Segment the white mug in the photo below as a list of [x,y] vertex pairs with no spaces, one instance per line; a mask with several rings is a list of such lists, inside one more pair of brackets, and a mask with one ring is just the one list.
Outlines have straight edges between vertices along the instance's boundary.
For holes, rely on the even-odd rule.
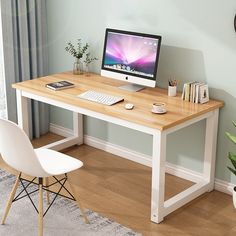
[[166,112],[166,104],[162,102],[155,102],[157,103],[153,103],[152,108],[152,112],[157,113],[161,113]]

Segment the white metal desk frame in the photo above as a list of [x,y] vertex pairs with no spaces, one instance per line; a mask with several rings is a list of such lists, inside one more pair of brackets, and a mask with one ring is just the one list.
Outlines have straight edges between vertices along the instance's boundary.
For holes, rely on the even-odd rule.
[[[215,165],[216,147],[218,123],[218,118],[219,108],[216,109],[168,129],[162,131],[106,115],[86,109],[50,99],[17,89],[16,91],[17,99],[18,125],[29,135],[28,108],[28,99],[32,99],[69,110],[73,112],[73,136],[51,144],[44,146],[55,150],[61,150],[67,147],[78,144],[79,145],[83,143],[83,115],[85,115],[96,118],[122,126],[153,135],[152,173],[151,212],[151,221],[158,223],[162,222],[164,217],[207,191],[212,191],[214,188],[214,177]],[[166,144],[166,139],[167,135],[178,130],[193,124],[206,118],[205,145],[204,158],[202,178],[194,185],[171,198],[165,201],[164,199],[165,179]]]

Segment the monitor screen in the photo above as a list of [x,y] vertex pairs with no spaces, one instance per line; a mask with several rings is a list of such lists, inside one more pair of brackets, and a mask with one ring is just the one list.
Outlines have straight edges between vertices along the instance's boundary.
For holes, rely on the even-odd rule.
[[156,74],[158,62],[161,40],[161,36],[145,34],[124,31],[111,29],[107,29],[106,31],[103,56],[102,69],[115,72],[151,80],[156,80]]

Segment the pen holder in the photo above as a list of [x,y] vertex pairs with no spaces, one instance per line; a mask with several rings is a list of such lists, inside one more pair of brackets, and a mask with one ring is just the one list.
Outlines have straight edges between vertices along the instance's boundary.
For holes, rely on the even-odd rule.
[[174,97],[175,95],[176,97],[177,91],[177,87],[175,86],[168,86],[168,96]]

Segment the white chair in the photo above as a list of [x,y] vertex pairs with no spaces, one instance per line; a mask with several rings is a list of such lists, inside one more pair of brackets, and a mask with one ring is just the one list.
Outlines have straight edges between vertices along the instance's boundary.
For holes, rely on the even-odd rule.
[[[4,161],[10,166],[20,172],[10,194],[2,222],[4,224],[12,203],[18,199],[24,191],[31,201],[30,193],[26,190],[28,186],[33,183],[36,178],[38,178],[38,186],[39,195],[38,208],[32,203],[38,213],[38,219],[39,235],[43,236],[43,217],[47,212],[56,198],[60,194],[61,188],[67,191],[70,195],[69,199],[76,200],[86,222],[88,224],[88,219],[84,213],[83,208],[79,202],[78,197],[75,199],[65,186],[65,182],[67,181],[67,173],[74,170],[78,169],[83,166],[82,162],[76,159],[53,150],[40,148],[38,149],[33,149],[32,145],[23,130],[14,123],[6,120],[0,119],[0,152]],[[43,211],[43,190],[50,192],[48,184],[44,185],[43,180],[44,180],[52,176],[56,180],[52,185],[58,183],[60,184],[60,188],[53,200],[44,213]],[[25,186],[22,181],[23,180],[28,181],[21,177],[23,173],[35,178]],[[15,197],[16,191],[20,181],[24,189]],[[63,174],[66,176],[59,180],[55,175],[61,175]],[[49,203],[49,196],[48,201]]]

